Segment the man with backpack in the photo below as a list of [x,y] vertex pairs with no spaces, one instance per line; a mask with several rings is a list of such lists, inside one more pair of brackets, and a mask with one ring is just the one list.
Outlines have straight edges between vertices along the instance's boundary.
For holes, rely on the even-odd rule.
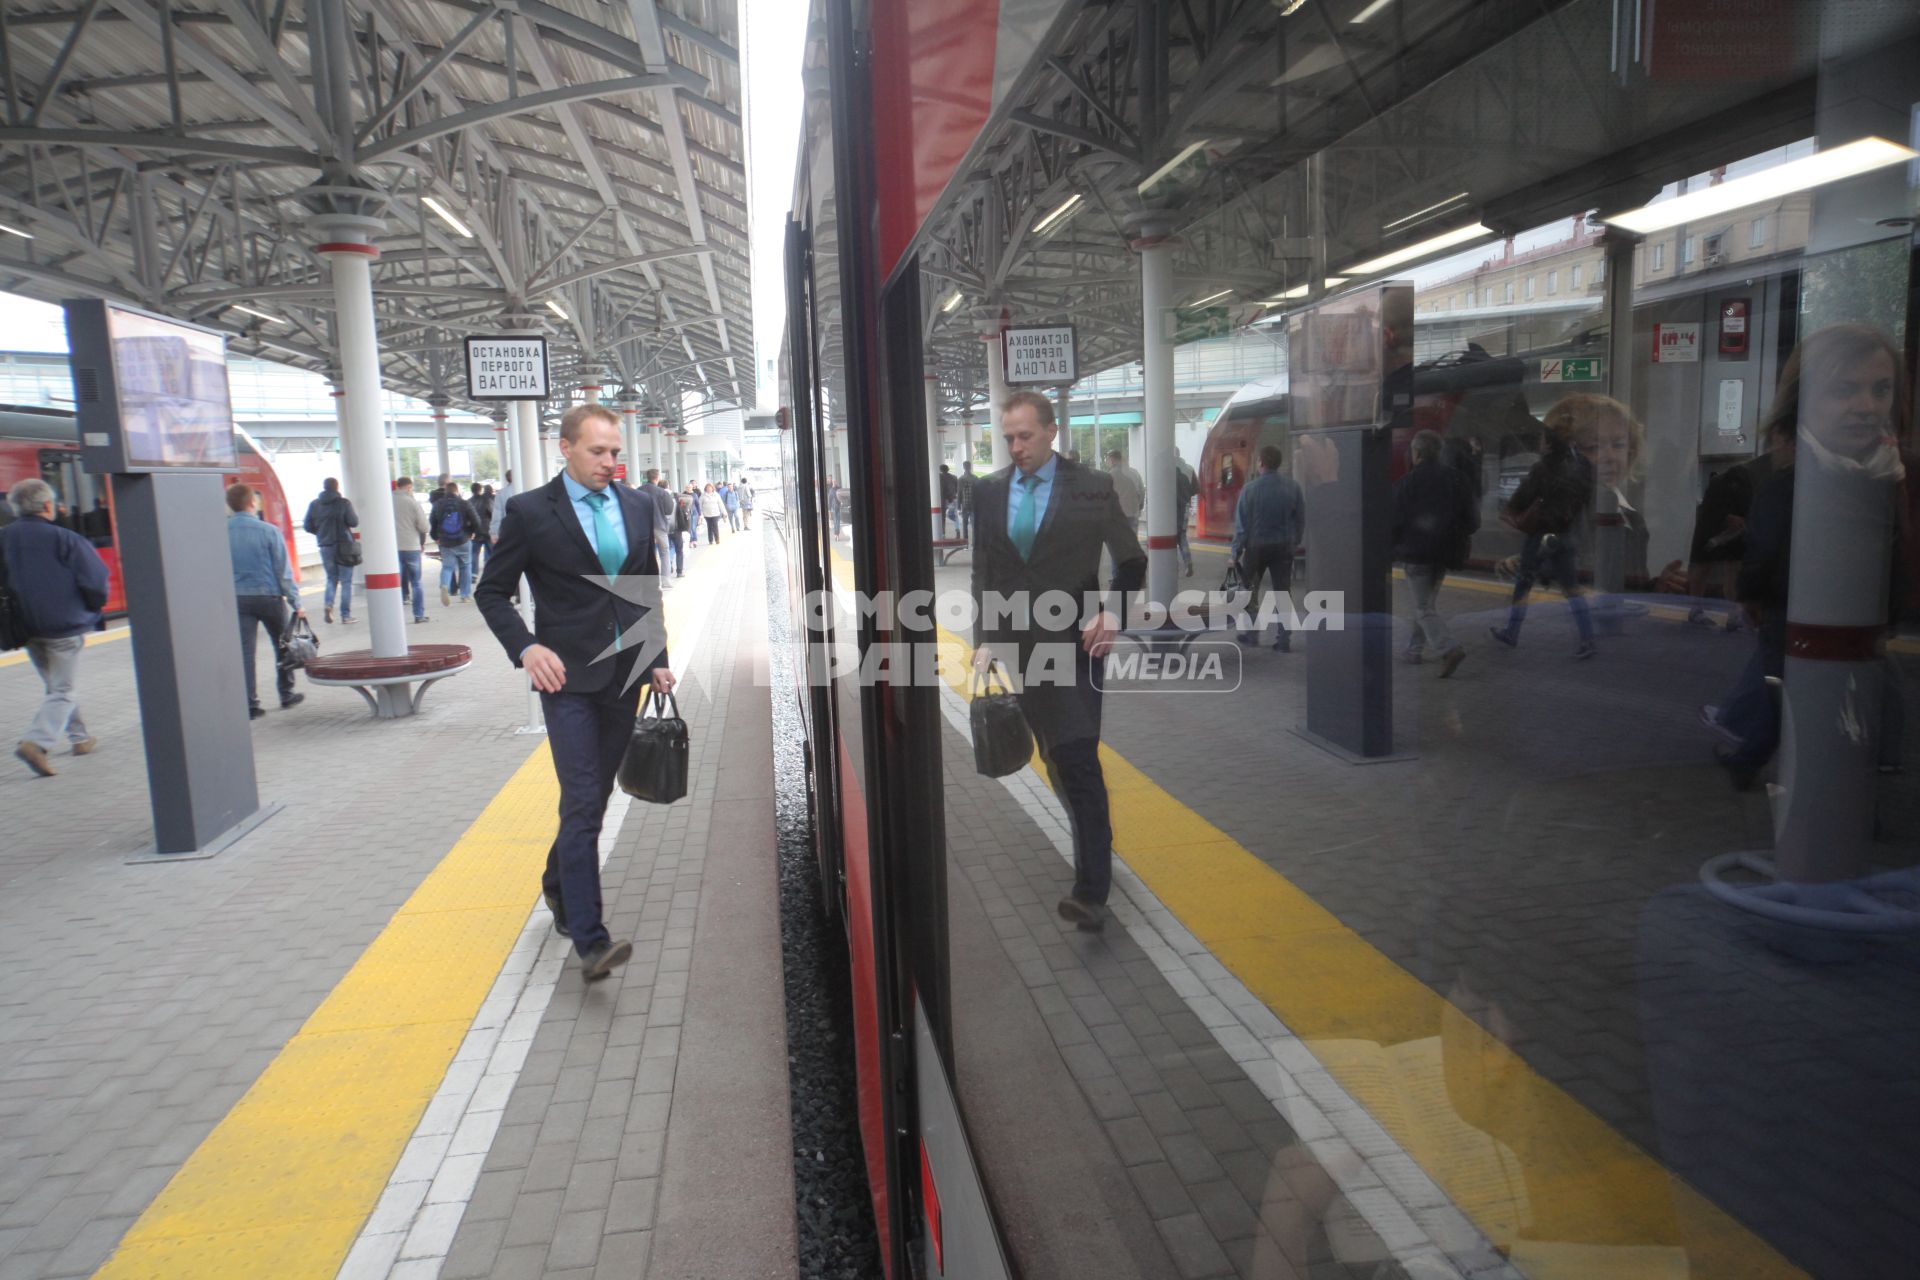
[[429,522],[441,555],[440,596],[443,606],[450,605],[456,593],[461,603],[471,603],[472,583],[471,540],[480,527],[478,518],[470,503],[462,497],[456,484],[448,481],[435,497],[429,517]]

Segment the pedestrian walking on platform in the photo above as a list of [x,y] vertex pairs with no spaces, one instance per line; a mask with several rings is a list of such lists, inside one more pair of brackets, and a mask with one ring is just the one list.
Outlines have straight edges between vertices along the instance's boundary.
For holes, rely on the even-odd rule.
[[436,497],[428,517],[432,532],[439,545],[441,561],[439,588],[442,605],[450,605],[455,596],[463,603],[472,603],[473,577],[471,541],[479,526],[478,518],[471,505],[461,496],[457,484],[447,483]]
[[305,700],[295,689],[294,669],[277,661],[288,621],[288,609],[294,619],[304,617],[299,591],[294,581],[283,537],[280,532],[260,519],[257,492],[244,483],[236,483],[226,490],[228,543],[236,598],[249,717],[257,720],[265,714],[257,695],[256,646],[259,628],[266,628],[276,661],[278,700],[282,709],[291,709]]
[[653,517],[652,533],[655,543],[655,556],[661,568],[661,584],[664,590],[669,587],[667,567],[671,561],[671,551],[677,505],[674,495],[665,488],[661,481],[661,472],[657,469],[649,469],[639,490],[651,505]]
[[700,498],[701,513],[705,521],[710,544],[717,546],[719,539],[720,521],[724,514],[724,508],[722,500],[716,491],[714,483],[708,482]]
[[941,505],[942,525],[941,534],[943,538],[951,536],[952,527],[958,523],[959,483],[947,464],[941,464],[939,471],[939,493]]
[[425,540],[430,536],[429,522],[416,497],[412,477],[401,476],[396,483],[393,502],[403,601],[410,601],[414,623],[426,622],[422,584],[422,561]]
[[742,476],[738,484],[743,526],[751,528],[751,519],[754,508],[754,492],[746,477]]
[[1281,470],[1285,458],[1279,445],[1266,445],[1259,451],[1259,475],[1242,490],[1236,508],[1231,557],[1241,568],[1243,578],[1251,594],[1248,606],[1254,629],[1237,636],[1242,644],[1256,644],[1263,629],[1258,619],[1263,579],[1270,582],[1273,590],[1280,593],[1287,608],[1278,616],[1275,651],[1290,652],[1290,633],[1286,614],[1291,612],[1290,588],[1295,549],[1304,526],[1304,498],[1299,484]]
[[[978,521],[971,584],[976,619],[975,670],[986,673],[997,656],[1014,668],[1020,706],[1040,750],[1049,782],[1069,813],[1076,876],[1071,893],[1056,904],[1059,916],[1090,932],[1103,929],[1111,883],[1112,835],[1109,799],[1099,756],[1102,696],[1093,668],[1111,648],[1121,624],[1114,608],[1101,602],[1098,577],[1103,547],[1116,566],[1109,590],[1116,595],[1139,588],[1146,575],[1146,556],[1118,502],[1113,479],[1097,470],[1066,461],[1052,450],[1057,431],[1051,400],[1035,391],[1014,392],[1002,406],[1001,427],[1013,466],[982,478],[976,491]],[[1071,618],[1046,620],[1047,610],[1029,606],[1052,591],[1081,603]],[[1028,608],[1016,611],[1025,626],[989,605],[989,596],[1012,603],[1024,595]]]
[[963,470],[958,479],[958,508],[962,539],[970,541],[972,536],[971,529],[975,487],[978,478],[974,470],[972,459],[968,459],[963,465]]
[[108,569],[86,538],[54,522],[56,503],[52,487],[36,477],[16,482],[7,496],[16,517],[0,530],[0,564],[6,584],[18,599],[28,637],[25,649],[43,684],[44,696],[33,722],[14,754],[39,776],[53,776],[56,771],[48,758],[64,741],[76,756],[90,754],[97,744],[86,727],[74,695],[78,664],[87,633],[96,629],[108,595]]
[[720,488],[720,494],[724,503],[729,530],[734,533],[740,531],[740,519],[739,496],[735,487],[730,483],[723,483]]
[[1403,658],[1417,664],[1428,647],[1441,659],[1440,678],[1450,678],[1465,658],[1465,651],[1447,627],[1436,606],[1447,571],[1463,568],[1479,521],[1475,497],[1470,483],[1459,470],[1442,460],[1443,440],[1437,432],[1424,430],[1415,434],[1410,449],[1414,465],[1398,484],[1394,496],[1392,533],[1395,557],[1402,562],[1415,607],[1412,631]]
[[1188,537],[1188,532],[1191,510],[1198,491],[1197,475],[1185,459],[1175,455],[1175,476],[1177,551],[1185,576],[1192,577],[1194,573],[1194,564]]
[[697,483],[689,482],[682,497],[682,508],[687,514],[689,518],[688,543],[689,547],[697,547],[700,541],[699,534],[702,523],[701,510],[701,495]]
[[1544,450],[1506,506],[1508,523],[1525,535],[1505,628],[1491,628],[1492,638],[1509,647],[1517,647],[1530,593],[1536,581],[1554,582],[1568,599],[1579,637],[1573,656],[1577,659],[1591,658],[1596,651],[1590,611],[1578,578],[1577,532],[1592,501],[1594,474],[1592,466],[1572,448],[1578,406],[1569,399],[1556,404],[1543,419]]
[[323,481],[323,492],[309,505],[303,524],[305,531],[314,536],[319,549],[326,578],[323,611],[324,621],[333,622],[337,586],[341,624],[353,624],[352,599],[355,566],[359,563],[357,548],[347,548],[348,561],[341,562],[342,547],[355,539],[352,530],[358,526],[358,517],[351,503],[340,492],[338,479],[330,477]]
[[[598,845],[606,805],[635,724],[643,679],[662,694],[674,688],[659,600],[652,506],[640,492],[612,481],[623,438],[617,413],[603,404],[581,404],[567,411],[559,423],[563,472],[544,487],[515,496],[506,506],[493,556],[476,594],[479,610],[514,664],[524,668],[541,697],[560,794],[558,831],[550,848],[541,887],[558,932],[572,940],[588,983],[604,977],[631,956],[631,942],[612,938],[603,921]],[[510,598],[524,575],[534,596],[536,630],[530,631]]]
[[673,577],[685,577],[687,540],[694,530],[696,522],[692,513],[693,501],[688,493],[672,495],[674,502],[674,511],[671,535]]
[[495,506],[490,488],[474,482],[470,487],[469,504],[474,511],[477,527],[472,540],[472,578],[477,581],[483,570],[483,563],[492,546],[491,530],[494,518]]

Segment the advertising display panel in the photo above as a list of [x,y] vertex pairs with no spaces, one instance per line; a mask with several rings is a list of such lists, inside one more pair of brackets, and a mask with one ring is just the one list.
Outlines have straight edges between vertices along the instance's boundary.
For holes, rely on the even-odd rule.
[[74,300],[65,304],[81,443],[88,468],[110,473],[181,471],[232,471],[238,463],[226,366],[224,334],[102,300]]

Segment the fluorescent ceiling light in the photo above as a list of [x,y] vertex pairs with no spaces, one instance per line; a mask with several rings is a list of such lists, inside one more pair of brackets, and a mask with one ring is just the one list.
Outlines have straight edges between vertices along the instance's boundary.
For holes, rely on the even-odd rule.
[[570,317],[565,309],[556,301],[549,299],[545,304],[550,311],[556,316],[563,321],[570,320]]
[[9,234],[22,238],[31,240],[35,238],[33,234],[8,224],[0,223],[0,231]]
[[1211,144],[1211,139],[1202,139],[1188,145],[1138,185],[1138,192],[1143,195],[1159,182],[1177,169],[1193,155]]
[[1281,17],[1289,16],[1303,6],[1306,0],[1275,0],[1280,5]]
[[473,238],[474,233],[434,196],[424,196],[422,202],[434,213],[463,238]]
[[1053,211],[1044,217],[1034,228],[1036,233],[1044,233],[1072,213],[1083,201],[1083,195],[1075,194]]
[[[1311,286],[1307,282],[1265,300],[1264,305],[1273,305],[1285,301],[1304,298],[1309,294]],[[1346,277],[1329,277],[1324,282],[1324,288],[1329,291],[1347,283]]]
[[1357,25],[1365,23],[1389,5],[1393,0],[1374,0],[1357,15],[1349,21],[1351,25]]
[[1234,292],[1231,288],[1224,289],[1188,304],[1189,307],[1195,308],[1204,306],[1210,303],[1229,296]]
[[244,313],[272,323],[282,323],[281,318],[265,312],[257,310],[241,304],[230,304],[230,309]]
[[1344,275],[1349,277],[1373,274],[1476,240],[1493,236],[1493,231],[1479,223],[1475,223],[1416,243],[1373,259],[1345,268]]
[[943,314],[950,314],[960,306],[964,300],[963,294],[956,289],[942,304],[940,308]]
[[1383,225],[1383,231],[1390,232],[1395,229],[1414,222],[1428,215],[1444,209],[1468,197],[1469,192],[1461,192],[1394,221]]
[[1914,150],[1879,137],[1868,137],[1762,171],[1605,218],[1609,224],[1643,234],[1710,217],[1917,158]]

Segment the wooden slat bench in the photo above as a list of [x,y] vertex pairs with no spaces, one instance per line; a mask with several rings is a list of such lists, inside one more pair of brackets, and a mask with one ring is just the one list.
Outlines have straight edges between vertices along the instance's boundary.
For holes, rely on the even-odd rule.
[[402,657],[377,657],[368,649],[315,658],[304,667],[308,680],[315,685],[352,687],[359,692],[377,718],[399,718],[416,714],[428,688],[437,681],[459,674],[469,666],[472,658],[470,647],[454,644],[416,644]]

